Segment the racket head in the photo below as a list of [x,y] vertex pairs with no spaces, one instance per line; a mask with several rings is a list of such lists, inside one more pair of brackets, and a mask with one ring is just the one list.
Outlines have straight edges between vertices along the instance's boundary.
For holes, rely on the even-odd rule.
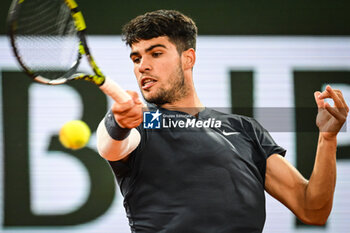
[[[100,85],[104,83],[104,77],[94,61],[87,46],[85,35],[86,26],[82,13],[78,10],[78,6],[74,0],[13,0],[8,16],[8,32],[11,44],[14,54],[23,70],[36,81],[41,83],[53,85],[62,84],[70,80],[79,79],[84,79]],[[87,57],[89,62],[96,75],[77,74],[77,70],[84,53]]]

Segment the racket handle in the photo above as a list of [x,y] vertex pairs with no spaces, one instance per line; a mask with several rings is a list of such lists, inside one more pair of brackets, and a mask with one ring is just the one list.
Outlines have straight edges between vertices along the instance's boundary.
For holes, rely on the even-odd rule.
[[99,87],[105,94],[109,96],[114,100],[119,103],[124,103],[130,100],[131,100],[131,96],[115,82],[110,78],[109,77],[105,77],[105,82]]

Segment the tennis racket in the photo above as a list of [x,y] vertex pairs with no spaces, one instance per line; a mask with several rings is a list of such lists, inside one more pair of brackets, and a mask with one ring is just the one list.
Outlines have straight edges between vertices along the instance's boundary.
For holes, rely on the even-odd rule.
[[[90,52],[86,39],[86,25],[82,13],[78,8],[77,3],[73,0],[13,0],[8,16],[8,32],[14,54],[23,70],[35,81],[43,84],[52,85],[56,85],[63,84],[72,80],[86,80],[98,85],[101,90],[116,101],[120,103],[128,102],[131,98],[119,85],[109,78],[103,75]],[[92,74],[78,73],[77,70],[81,60],[85,56],[92,69]]]

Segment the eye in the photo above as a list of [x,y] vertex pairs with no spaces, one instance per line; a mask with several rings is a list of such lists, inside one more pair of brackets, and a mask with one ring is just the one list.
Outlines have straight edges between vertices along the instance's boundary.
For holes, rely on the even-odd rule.
[[151,54],[153,55],[152,56],[156,58],[162,55],[162,52],[155,52]]
[[133,63],[138,64],[139,64],[141,59],[139,58],[141,57],[133,57],[132,60]]

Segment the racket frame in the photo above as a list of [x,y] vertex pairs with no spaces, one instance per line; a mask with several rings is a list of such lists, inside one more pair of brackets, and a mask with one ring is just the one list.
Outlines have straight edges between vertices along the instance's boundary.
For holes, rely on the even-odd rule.
[[[20,65],[27,74],[35,81],[43,84],[52,85],[58,85],[66,83],[68,81],[82,79],[93,83],[99,86],[102,91],[116,101],[120,103],[124,103],[131,100],[131,96],[115,82],[107,76],[104,76],[90,52],[85,35],[86,31],[86,24],[82,12],[78,9],[78,5],[75,0],[62,0],[70,10],[71,16],[73,19],[77,33],[80,42],[77,60],[72,65],[63,77],[57,79],[51,80],[36,74],[27,67],[21,58],[16,46],[15,39],[16,41],[17,16],[20,9],[20,5],[25,1],[31,1],[29,0],[16,0],[12,2],[8,17],[8,32],[13,50],[14,53]],[[82,73],[75,73],[83,56],[85,55],[95,75],[90,75]]]
[[[77,59],[72,65],[69,69],[62,77],[55,79],[48,79],[42,76],[37,74],[27,67],[21,57],[16,44],[16,34],[18,13],[19,13],[22,3],[27,0],[17,0],[12,2],[9,13],[8,18],[8,33],[10,40],[11,46],[14,54],[19,63],[22,68],[33,80],[43,84],[54,85],[58,85],[66,83],[67,81],[74,80],[83,79],[94,83],[99,86],[103,85],[105,81],[105,77],[97,65],[93,57],[90,52],[87,42],[85,34],[86,34],[86,25],[82,13],[79,9],[77,3],[73,0],[62,0],[67,6],[70,10],[71,16],[74,22],[78,37],[80,42],[78,54]],[[77,68],[80,64],[81,58],[85,55],[95,75],[90,75],[82,73],[76,73]]]

